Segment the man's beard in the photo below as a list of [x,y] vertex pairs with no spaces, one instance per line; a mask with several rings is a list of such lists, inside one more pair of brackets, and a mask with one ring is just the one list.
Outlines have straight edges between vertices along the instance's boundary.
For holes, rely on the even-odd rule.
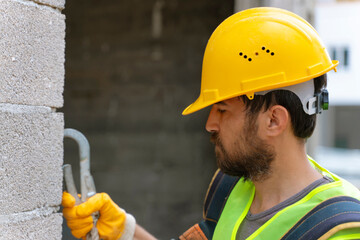
[[270,166],[275,156],[273,148],[257,136],[257,127],[246,121],[246,122],[242,136],[239,136],[233,144],[233,148],[232,153],[226,150],[217,132],[212,133],[211,140],[215,145],[215,151],[217,160],[217,164],[221,171],[229,175],[243,177],[244,180],[261,181],[265,180],[270,174],[271,170]]

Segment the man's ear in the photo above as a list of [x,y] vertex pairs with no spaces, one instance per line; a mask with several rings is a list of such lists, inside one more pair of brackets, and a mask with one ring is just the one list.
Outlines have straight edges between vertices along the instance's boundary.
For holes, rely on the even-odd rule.
[[277,136],[281,134],[288,128],[290,122],[290,117],[288,112],[286,108],[280,105],[275,105],[271,107],[265,112],[264,118],[265,117],[265,130],[267,135],[270,136]]

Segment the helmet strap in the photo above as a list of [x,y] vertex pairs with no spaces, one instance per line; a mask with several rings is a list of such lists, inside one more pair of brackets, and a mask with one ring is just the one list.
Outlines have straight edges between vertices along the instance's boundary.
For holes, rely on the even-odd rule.
[[264,95],[268,93],[269,92],[276,90],[287,90],[292,92],[296,94],[302,103],[304,112],[309,115],[317,114],[322,112],[322,110],[327,110],[328,108],[329,100],[328,96],[328,92],[326,89],[322,89],[320,93],[313,93],[315,92],[314,85],[314,79],[311,79],[311,80],[301,83],[289,86],[288,87],[278,88],[270,90],[258,92],[255,93],[255,95]]

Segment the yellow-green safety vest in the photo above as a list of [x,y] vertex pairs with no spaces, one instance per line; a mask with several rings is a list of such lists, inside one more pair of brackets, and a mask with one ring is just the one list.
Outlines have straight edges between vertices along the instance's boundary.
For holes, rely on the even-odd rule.
[[[344,180],[322,167],[310,158],[309,160],[313,167],[322,173],[322,175],[330,177],[333,182],[319,186],[313,190],[300,200],[276,213],[274,216],[247,238],[247,240],[270,240],[279,239],[307,213],[320,203],[327,199],[337,196],[350,196],[360,200],[360,193],[358,189],[348,182]],[[252,182],[239,180],[233,189],[225,205],[215,229],[213,237],[214,240],[236,240],[236,236],[240,225],[247,214],[249,210],[255,194],[255,188]],[[349,228],[338,232],[330,238],[334,240],[341,239],[360,239],[360,229]]]

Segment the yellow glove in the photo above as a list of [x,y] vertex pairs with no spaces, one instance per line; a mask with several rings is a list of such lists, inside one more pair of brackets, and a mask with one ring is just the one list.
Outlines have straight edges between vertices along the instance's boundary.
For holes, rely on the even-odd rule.
[[104,193],[100,193],[96,194],[80,205],[75,206],[75,198],[68,193],[64,191],[62,202],[63,208],[63,214],[72,233],[75,237],[85,239],[87,233],[93,228],[93,220],[91,214],[98,211],[100,215],[96,225],[101,239],[109,240],[126,239],[132,239],[135,229],[136,222],[133,216],[127,213],[112,201],[108,194]]

